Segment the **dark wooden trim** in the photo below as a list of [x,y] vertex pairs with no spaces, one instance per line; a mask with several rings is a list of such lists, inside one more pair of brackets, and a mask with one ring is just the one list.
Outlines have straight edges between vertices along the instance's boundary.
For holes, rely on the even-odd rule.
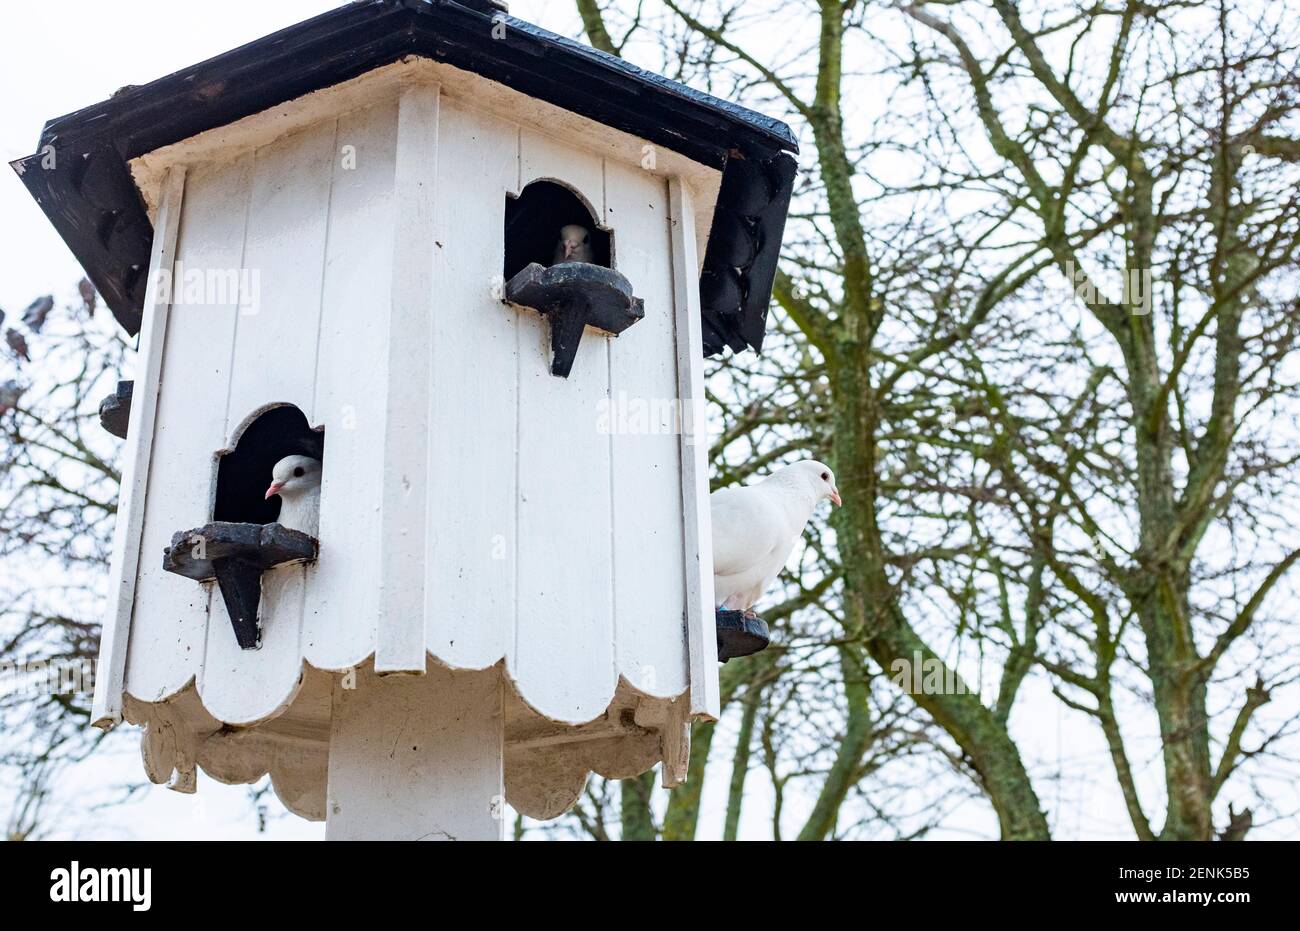
[[505,285],[505,301],[534,309],[547,318],[551,333],[552,356],[551,375],[567,378],[571,372],[583,332],[588,325],[615,336],[645,317],[644,302],[633,294],[632,286],[626,277],[612,269],[581,262],[564,262],[547,267],[531,262]]
[[120,380],[117,385],[115,393],[104,398],[99,405],[98,412],[101,425],[108,433],[122,439],[126,438],[128,434],[133,387],[133,380]]
[[[727,266],[710,235],[705,264],[720,278],[735,277],[737,288],[716,292],[704,310],[707,354],[723,347],[760,347],[789,190],[777,210],[774,160],[798,149],[793,134],[783,122],[705,94],[523,21],[505,16],[503,37],[493,38],[494,17],[504,16],[489,0],[367,0],[348,4],[145,85],[123,89],[105,101],[48,122],[36,153],[11,163],[123,326],[132,334],[139,330],[153,229],[127,166],[132,158],[415,54],[451,64],[607,125],[635,135],[725,172],[719,210],[747,216],[746,206],[757,198],[772,206],[761,223],[760,247],[747,266]],[[737,161],[766,167],[762,172],[732,170]]]
[[259,612],[262,572],[277,566],[314,560],[318,552],[318,543],[314,538],[276,523],[267,524],[212,522],[201,527],[176,533],[163,555],[163,569],[203,583],[215,578],[221,591],[238,645],[243,649],[256,649],[260,644],[260,627]]
[[715,614],[715,622],[717,642],[717,657],[719,662],[725,663],[731,659],[754,654],[767,648],[770,644],[770,631],[765,621],[755,615],[740,611],[718,608]]

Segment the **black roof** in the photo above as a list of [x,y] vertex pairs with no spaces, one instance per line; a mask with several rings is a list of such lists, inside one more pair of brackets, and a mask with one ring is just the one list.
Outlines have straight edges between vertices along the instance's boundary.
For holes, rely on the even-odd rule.
[[[788,125],[643,70],[623,60],[503,14],[490,0],[365,0],[353,2],[147,84],[122,89],[107,100],[46,123],[37,152],[11,164],[72,251],[121,324],[132,334],[139,330],[153,231],[127,163],[135,157],[412,55],[427,57],[474,73],[723,170],[723,180],[701,278],[705,352],[760,347],[794,175],[797,145]],[[493,18],[505,18],[504,38],[493,38]]]

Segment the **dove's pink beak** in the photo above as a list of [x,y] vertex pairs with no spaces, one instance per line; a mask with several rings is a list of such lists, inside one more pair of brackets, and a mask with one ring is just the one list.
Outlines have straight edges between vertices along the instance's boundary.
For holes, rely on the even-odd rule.
[[835,506],[842,506],[842,501],[838,489],[833,489],[830,495],[830,499]]
[[269,499],[269,498],[278,494],[282,488],[284,484],[283,482],[273,482],[269,487],[265,493],[264,500]]
[[566,259],[571,257],[578,245],[572,240],[566,240],[564,243],[564,256]]

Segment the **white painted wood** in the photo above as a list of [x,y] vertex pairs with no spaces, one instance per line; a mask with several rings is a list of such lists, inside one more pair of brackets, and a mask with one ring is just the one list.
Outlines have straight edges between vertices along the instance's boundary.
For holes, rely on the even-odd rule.
[[214,616],[230,628],[215,585],[202,585],[163,570],[161,554],[177,531],[201,526],[212,518],[218,452],[228,438],[225,403],[229,390],[241,270],[244,266],[243,241],[254,170],[252,155],[225,165],[202,166],[190,173],[178,249],[176,292],[169,325],[151,473],[153,477],[147,510],[127,684],[131,694],[147,701],[175,693],[202,672],[210,623]]
[[388,295],[392,272],[394,207],[393,192],[397,106],[395,98],[339,117],[334,149],[315,398],[310,420],[325,427],[326,458],[322,478],[319,560],[309,574],[309,596],[304,606],[303,655],[315,667],[340,670],[361,663],[375,648],[377,594],[384,583],[380,552],[380,509],[383,495],[384,439],[389,401],[386,362],[388,350]]
[[[244,256],[254,294],[242,302],[237,315],[226,426],[231,448],[252,415],[272,404],[288,402],[309,414],[314,396],[322,282],[335,144],[335,121],[327,121],[264,146],[255,153]],[[256,650],[242,650],[233,636],[223,598],[213,595],[204,666],[197,685],[208,712],[226,723],[247,725],[273,716],[289,704],[301,681],[301,634],[308,568],[295,564],[263,572],[259,619],[262,646]]]
[[691,713],[715,721],[720,713],[713,588],[711,517],[709,507],[708,442],[705,406],[702,341],[693,196],[690,189],[679,177],[669,180],[672,254],[676,293],[678,392],[683,403],[694,407],[692,430],[681,433],[682,507],[686,559],[687,621],[691,676]]
[[706,239],[722,172],[673,152],[462,69],[411,55],[391,64],[145,154],[130,161],[132,173],[152,215],[156,208],[160,179],[170,165],[192,165],[213,160],[227,161],[293,131],[394,96],[402,85],[417,79],[439,84],[441,101],[454,100],[457,104],[545,134],[596,155],[632,165],[654,165],[648,170],[664,178],[685,177],[696,193],[696,221],[703,224],[700,243]]
[[[241,316],[233,303],[199,312],[166,337],[150,487],[177,473],[203,476],[174,495],[150,496],[140,558],[160,563],[162,535],[209,519],[215,471],[212,455],[250,415],[272,403],[294,403],[327,431],[319,562],[264,575],[262,650],[238,651],[218,593],[143,565],[130,655],[141,657],[140,699],[157,700],[195,676],[204,711],[227,723],[254,726],[268,748],[298,738],[274,728],[298,709],[304,660],[336,671],[358,665],[373,648],[376,672],[426,673],[412,678],[361,674],[361,688],[336,695],[330,757],[330,836],[500,836],[503,724],[500,657],[522,700],[520,713],[569,724],[602,720],[620,688],[624,707],[657,722],[648,732],[577,742],[564,766],[564,786],[578,787],[586,770],[632,774],[662,756],[668,782],[682,778],[689,744],[680,695],[690,689],[689,713],[715,717],[718,704],[708,534],[706,446],[675,435],[677,394],[703,400],[695,233],[700,223],[688,184],[600,154],[601,140],[559,138],[515,125],[425,82],[409,83],[370,106],[330,115],[190,173],[202,196],[186,205],[178,252],[206,266],[256,269],[260,275],[257,314]],[[504,305],[491,291],[501,271],[504,196],[542,177],[570,186],[614,233],[614,261],[646,303],[646,318],[616,340],[588,330],[569,379],[550,376],[549,327],[534,311]],[[649,423],[610,423],[612,408],[643,400]],[[304,812],[320,810],[313,776],[292,790]],[[531,765],[551,753],[531,746]],[[403,751],[409,727],[422,737]]]
[[227,420],[231,433],[253,413],[274,403],[289,403],[309,413],[314,392],[322,274],[334,150],[335,122],[330,120],[285,137],[257,150],[247,226],[244,263],[258,281],[256,302],[239,310]]
[[417,83],[404,89],[399,97],[394,189],[395,215],[386,373],[389,389],[385,431],[380,553],[384,582],[380,590],[375,668],[379,673],[425,671],[425,564],[431,324],[436,298],[433,286],[434,204],[436,199],[439,91],[437,85]]
[[355,690],[336,685],[328,765],[327,840],[502,840],[504,816],[502,683],[497,669],[453,672],[433,662],[424,677],[375,677],[364,671],[356,677]]
[[443,662],[459,668],[482,668],[500,661],[513,641],[516,558],[515,526],[518,410],[517,355],[519,312],[501,301],[504,254],[503,226],[506,194],[515,190],[518,180],[518,128],[476,110],[441,105],[434,243],[435,308],[432,315],[432,387],[429,395],[428,476],[429,504],[426,585],[426,648]]
[[[519,312],[519,486],[518,519],[519,559],[516,634],[510,669],[526,701],[550,719],[574,723],[590,720],[605,711],[616,686],[612,594],[610,439],[597,430],[598,404],[608,396],[608,349],[605,338],[589,329],[582,340],[569,378],[551,376],[548,326],[536,313],[522,308]],[[604,215],[602,161],[525,130],[521,135],[521,187],[538,178],[558,179],[575,188],[594,207],[596,218]]]
[[535,180],[550,180],[566,186],[585,202],[597,222],[603,222],[604,210],[604,162],[601,158],[551,136],[530,130],[522,130],[520,134],[520,190]]
[[645,318],[609,342],[611,391],[608,421],[612,477],[615,623],[619,672],[641,692],[664,697],[680,695],[690,686],[685,634],[686,602],[681,505],[682,483],[677,417],[677,348],[667,186],[664,180],[643,170],[611,161],[605,164],[606,221],[616,232],[617,270],[626,276],[644,302]]
[[229,379],[246,204],[251,181],[246,159],[217,169],[195,169],[189,178],[175,267],[174,298],[168,329],[153,450],[130,651],[127,661],[127,688],[132,695],[151,702],[179,691],[200,672],[213,589],[162,570],[162,552],[176,533],[211,521],[217,451],[225,444],[225,400]]
[[135,597],[157,402],[168,318],[169,300],[160,273],[172,268],[184,189],[186,170],[180,166],[169,171],[163,183],[153,241],[132,404],[127,444],[122,472],[110,574],[112,586],[109,614],[104,623],[91,717],[94,724],[107,729],[120,721],[133,604]]

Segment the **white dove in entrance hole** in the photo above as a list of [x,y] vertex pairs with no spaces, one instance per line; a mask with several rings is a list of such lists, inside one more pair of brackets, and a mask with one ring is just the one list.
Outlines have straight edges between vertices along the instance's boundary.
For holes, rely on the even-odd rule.
[[552,264],[559,264],[567,262],[592,263],[594,256],[590,239],[590,233],[585,227],[575,224],[570,224],[562,227],[555,247]]
[[265,494],[266,500],[278,494],[281,499],[281,509],[277,522],[285,528],[299,531],[314,537],[318,536],[320,494],[322,466],[320,461],[304,455],[293,455],[281,458],[272,469],[272,481]]
[[818,504],[827,499],[839,506],[841,502],[834,475],[828,466],[815,460],[804,460],[782,468],[755,485],[720,489],[711,495],[715,603],[724,609],[745,611],[746,616],[753,617],[752,607],[779,575]]

